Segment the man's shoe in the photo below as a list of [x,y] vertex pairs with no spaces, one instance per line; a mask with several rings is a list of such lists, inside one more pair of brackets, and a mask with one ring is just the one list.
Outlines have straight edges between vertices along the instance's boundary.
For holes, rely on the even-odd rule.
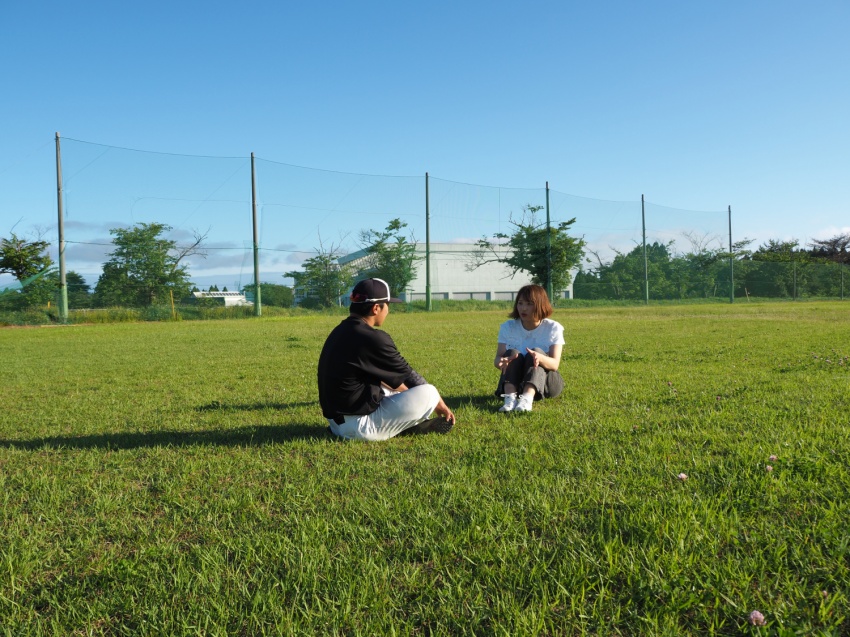
[[533,398],[532,398],[525,394],[520,396],[514,409],[514,411],[521,412],[528,412],[532,411],[533,402]]
[[517,397],[516,393],[512,393],[508,394],[503,394],[504,402],[503,406],[499,408],[498,412],[509,412],[513,411],[516,407],[517,403]]
[[435,433],[446,434],[450,432],[454,424],[445,418],[440,416],[424,420],[408,430],[412,433],[421,434]]

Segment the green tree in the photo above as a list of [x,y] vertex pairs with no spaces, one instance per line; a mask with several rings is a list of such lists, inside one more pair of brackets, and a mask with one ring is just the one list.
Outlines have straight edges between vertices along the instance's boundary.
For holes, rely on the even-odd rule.
[[342,266],[339,262],[339,250],[332,245],[327,251],[321,244],[317,251],[317,255],[306,260],[302,265],[303,271],[289,271],[282,276],[294,278],[295,295],[302,298],[301,305],[310,308],[326,308],[339,305],[339,298],[348,292],[355,275],[354,268],[347,264]]
[[[496,233],[491,240],[483,238],[478,241],[469,269],[475,269],[487,263],[499,262],[509,267],[513,274],[522,271],[531,275],[532,283],[546,287],[549,276],[549,257],[550,249],[547,243],[547,230],[545,222],[538,222],[537,213],[544,207],[526,205],[519,220],[510,219],[509,223],[514,226],[513,234]],[[551,281],[553,291],[558,292],[567,289],[572,280],[571,270],[577,266],[583,257],[586,243],[583,238],[575,238],[567,232],[575,222],[574,218],[550,227],[548,236],[551,247]]]
[[48,275],[53,265],[53,261],[47,252],[50,244],[38,238],[31,240],[19,237],[15,233],[11,233],[10,237],[0,240],[0,273],[12,274],[21,285],[21,291],[4,295],[4,301],[15,307],[32,307],[44,305],[51,299],[56,291],[56,285],[52,283]]
[[807,270],[800,265],[809,263],[811,259],[809,253],[799,247],[799,241],[794,239],[785,241],[771,239],[761,245],[751,254],[742,281],[747,294],[758,297],[800,297],[805,292],[808,282]]
[[73,309],[89,308],[91,304],[91,288],[80,274],[74,271],[68,271],[66,274],[66,279],[68,302],[68,308]]
[[[73,270],[66,273],[66,281],[68,304],[68,309],[79,309],[91,307],[91,288],[87,283],[83,276]],[[58,272],[54,270],[48,275],[52,288],[58,292],[60,285],[60,277]]]
[[369,230],[361,231],[359,238],[361,246],[365,249],[366,255],[361,273],[367,276],[380,278],[386,281],[394,294],[403,294],[416,276],[417,267],[416,242],[408,240],[401,232],[409,225],[397,218],[391,220],[383,231]]
[[642,300],[646,298],[646,279],[648,274],[649,286],[649,296],[653,299],[666,299],[681,298],[687,294],[689,282],[689,265],[686,259],[674,256],[672,251],[674,242],[665,243],[655,242],[646,244],[646,262],[644,258],[644,245],[636,245],[630,252],[615,251],[616,255],[612,261],[604,263],[597,252],[589,251],[596,259],[596,267],[582,268],[577,275],[574,289],[576,298]]
[[850,232],[833,236],[831,238],[820,240],[813,240],[808,244],[811,249],[809,253],[812,258],[846,264],[850,263]]
[[[289,308],[293,306],[294,295],[291,287],[279,284],[261,282],[260,286],[261,294],[261,301],[263,306],[269,306]],[[254,284],[249,284],[243,289],[243,293],[251,296],[256,299],[254,292]]]
[[191,285],[184,259],[192,255],[204,256],[203,245],[206,236],[196,233],[192,242],[183,246],[161,236],[173,229],[169,225],[157,223],[140,223],[128,229],[116,228],[110,230],[115,248],[111,254],[96,285],[94,296],[95,304],[101,307],[110,306],[131,306],[140,307],[169,302],[171,292],[177,300],[188,295]]
[[[646,267],[644,263],[643,245],[637,245],[628,253],[616,251],[616,257],[610,262],[604,262],[596,251],[587,251],[595,257],[595,263],[589,259],[576,276],[574,287],[576,298],[597,299],[626,299],[641,300],[645,298],[645,269],[649,280],[649,295],[651,299],[679,299],[701,297],[727,296],[729,291],[729,253],[711,245],[715,240],[707,235],[701,236],[691,233],[684,233],[691,244],[691,250],[685,253],[675,253],[673,240],[666,243],[655,242],[646,244]],[[745,239],[734,244],[732,256],[735,260],[736,286],[741,286],[741,279],[746,271],[744,259],[751,254],[745,249],[752,240]]]

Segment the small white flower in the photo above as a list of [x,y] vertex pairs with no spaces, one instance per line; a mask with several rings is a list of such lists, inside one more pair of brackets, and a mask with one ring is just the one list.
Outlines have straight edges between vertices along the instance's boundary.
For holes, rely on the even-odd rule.
[[766,471],[768,472],[772,472],[773,470],[773,466],[769,465],[766,466]]
[[677,476],[679,480],[684,481],[688,479],[688,478],[687,474],[683,473],[681,473]]
[[769,461],[774,462],[778,459],[776,455],[773,455],[769,456]]

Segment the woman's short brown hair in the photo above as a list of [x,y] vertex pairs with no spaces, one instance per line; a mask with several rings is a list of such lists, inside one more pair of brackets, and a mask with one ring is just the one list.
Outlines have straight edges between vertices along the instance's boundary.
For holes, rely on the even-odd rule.
[[540,321],[551,316],[553,312],[553,308],[547,294],[545,289],[540,285],[529,284],[521,288],[517,293],[512,311],[509,315],[509,318],[516,319],[520,318],[517,309],[517,303],[522,299],[529,301],[534,305],[534,313],[535,321]]

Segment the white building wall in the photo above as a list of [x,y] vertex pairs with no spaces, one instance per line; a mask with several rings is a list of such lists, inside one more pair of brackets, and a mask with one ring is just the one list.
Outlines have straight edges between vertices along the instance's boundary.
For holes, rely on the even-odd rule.
[[[488,263],[470,271],[467,266],[472,263],[472,253],[476,246],[469,244],[431,244],[430,254],[431,290],[432,299],[513,300],[516,290],[531,282],[529,273],[522,272],[512,275],[511,269],[500,263]],[[417,253],[421,258],[417,263],[417,275],[405,291],[392,290],[392,293],[408,302],[426,299],[426,278],[425,245],[421,243],[417,245]],[[360,252],[351,254],[339,261],[344,263],[358,260],[364,254]],[[563,296],[572,299],[572,284]]]

